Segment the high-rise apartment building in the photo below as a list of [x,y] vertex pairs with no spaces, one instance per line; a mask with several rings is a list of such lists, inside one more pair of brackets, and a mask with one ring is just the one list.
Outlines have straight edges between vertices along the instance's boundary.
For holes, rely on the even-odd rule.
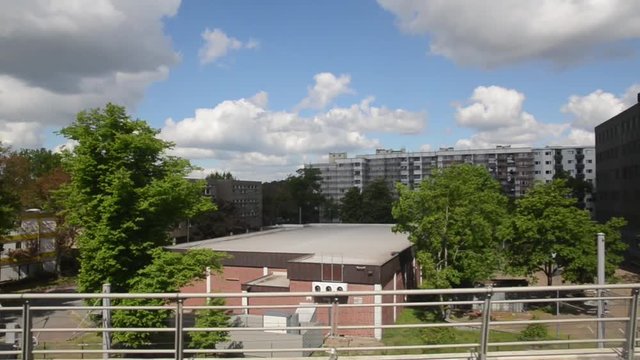
[[638,102],[621,113],[595,127],[598,186],[598,196],[597,220],[605,221],[615,216],[622,216],[629,222],[622,235],[631,246],[629,251],[637,256],[640,252],[637,241],[640,233],[640,174],[640,94],[638,94]]
[[[338,202],[345,192],[353,187],[362,188],[375,179],[382,178],[386,180],[390,187],[399,182],[410,187],[416,187],[436,169],[443,168],[456,164],[468,163],[485,166],[489,171],[501,184],[507,195],[519,198],[533,185],[534,181],[549,181],[561,170],[574,177],[590,181],[595,187],[595,147],[562,147],[558,146],[541,148],[499,146],[491,149],[456,150],[452,148],[442,148],[438,151],[418,152],[407,152],[403,150],[378,149],[375,154],[361,155],[351,158],[345,153],[330,153],[328,162],[308,165],[309,167],[319,169],[322,177],[321,186],[322,194]],[[585,199],[586,208],[593,209],[590,193]]]

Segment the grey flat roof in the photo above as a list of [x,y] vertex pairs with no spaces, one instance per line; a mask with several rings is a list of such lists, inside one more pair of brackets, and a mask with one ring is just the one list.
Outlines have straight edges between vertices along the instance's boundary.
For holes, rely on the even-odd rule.
[[270,230],[180,244],[166,247],[170,250],[183,250],[204,248],[233,253],[242,252],[308,254],[295,260],[300,262],[375,265],[381,265],[412,245],[405,234],[392,232],[392,225],[388,224],[312,224],[308,225],[281,226]]

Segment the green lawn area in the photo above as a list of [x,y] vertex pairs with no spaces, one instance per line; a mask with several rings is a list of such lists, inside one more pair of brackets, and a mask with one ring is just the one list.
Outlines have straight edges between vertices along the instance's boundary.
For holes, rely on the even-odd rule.
[[[427,339],[432,344],[479,343],[480,337],[480,330],[470,329],[463,329],[449,328],[450,330],[427,329],[413,328],[403,328],[399,329],[386,329],[384,332],[383,341],[386,346],[419,345],[428,344]],[[397,324],[410,324],[433,323],[435,320],[433,315],[417,309],[405,309],[401,314],[397,320]],[[456,348],[436,349],[420,349],[396,350],[387,353],[394,354],[440,353],[453,352],[467,352],[476,348],[462,347],[454,347]],[[491,330],[490,335],[489,342],[508,342],[519,341],[520,333]],[[529,347],[521,346],[502,346],[498,349],[494,347],[490,347],[489,351],[502,350],[525,350]],[[548,337],[548,339],[555,339],[555,337]]]

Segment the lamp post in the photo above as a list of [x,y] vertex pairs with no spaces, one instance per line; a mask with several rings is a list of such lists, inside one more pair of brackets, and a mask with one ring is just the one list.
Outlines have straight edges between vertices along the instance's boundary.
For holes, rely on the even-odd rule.
[[[559,313],[560,315],[559,307],[560,303],[559,302],[559,290],[556,290],[556,303],[555,301],[556,307],[556,320],[559,320]],[[552,251],[551,256],[554,262],[555,266],[551,274],[552,278],[552,285],[553,283],[553,277],[558,268],[555,258],[556,259],[557,252],[553,252]],[[557,322],[556,325],[556,338],[559,338],[559,322]]]

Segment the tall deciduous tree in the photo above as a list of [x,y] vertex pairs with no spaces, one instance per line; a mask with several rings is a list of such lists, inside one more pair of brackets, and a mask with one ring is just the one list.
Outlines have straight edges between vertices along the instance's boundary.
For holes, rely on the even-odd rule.
[[288,177],[287,182],[291,196],[297,207],[302,223],[319,222],[319,208],[325,200],[320,189],[320,170],[315,168],[302,168],[297,171],[297,175]]
[[362,194],[362,222],[367,223],[393,223],[392,208],[393,200],[391,192],[386,182],[383,178],[379,178],[368,184],[364,188]]
[[20,209],[20,204],[19,199],[15,192],[11,189],[10,185],[11,181],[7,178],[6,167],[6,162],[8,158],[9,150],[0,144],[0,236],[5,234],[11,230],[15,225]]
[[[130,292],[135,293],[146,293],[179,292],[180,288],[195,280],[205,278],[205,269],[208,265],[212,271],[217,272],[221,270],[221,259],[225,256],[208,249],[197,249],[184,254],[165,251],[158,247],[150,253],[152,259],[151,263],[129,279],[127,284]],[[161,310],[116,310],[112,318],[114,327],[145,327],[154,328],[167,326],[167,321],[171,315],[171,311]],[[153,342],[153,334],[148,332],[115,332],[113,338],[125,347],[137,348],[149,345]],[[205,323],[210,327],[222,327],[227,325],[229,318],[223,311],[218,309],[199,312],[196,317],[197,324]],[[172,299],[126,299],[119,301],[119,305],[126,306],[155,306],[168,305]],[[228,332],[199,333],[196,337],[203,345],[214,346],[218,342],[223,341],[228,337]],[[223,305],[218,299],[216,305]]]
[[501,229],[506,220],[507,198],[502,194],[500,185],[484,167],[464,164],[439,170],[423,181],[418,189],[412,190],[400,185],[398,189],[400,196],[399,201],[393,206],[393,214],[397,221],[395,231],[405,232],[409,234],[409,238],[416,246],[423,272],[424,286],[431,288],[446,288],[458,286],[473,286],[476,282],[487,279],[504,264],[500,256],[502,246]]
[[611,219],[607,224],[601,225],[591,220],[589,212],[576,207],[576,199],[571,196],[572,190],[563,179],[556,179],[549,183],[538,183],[522,198],[516,201],[516,211],[512,218],[509,234],[508,248],[512,265],[530,275],[541,270],[546,276],[548,285],[552,285],[552,278],[559,268],[563,269],[563,277],[568,280],[578,282],[591,282],[596,271],[596,234],[601,231],[607,234],[607,252],[608,272],[612,273],[622,259],[621,254],[626,246],[620,240],[620,229],[626,222],[619,218]]
[[392,211],[393,198],[387,183],[383,178],[379,178],[366,185],[361,192],[358,188],[354,187],[347,191],[341,201],[341,220],[345,223],[390,223],[394,222]]
[[152,262],[151,251],[170,242],[166,231],[180,219],[189,218],[214,207],[211,201],[203,196],[203,184],[189,182],[184,178],[192,169],[188,161],[166,155],[172,144],[156,138],[158,131],[150,128],[145,121],[132,119],[122,107],[108,103],[104,108],[81,112],[74,123],[60,131],[62,135],[78,143],[72,151],[65,153],[63,163],[71,178],[71,182],[61,190],[68,213],[68,220],[71,224],[83,226],[78,241],[81,254],[78,286],[80,292],[98,292],[104,282],[111,283],[114,292],[126,292],[130,290],[130,277]]
[[340,218],[343,223],[362,223],[363,204],[362,195],[359,188],[353,187],[346,192],[341,200],[340,213]]

